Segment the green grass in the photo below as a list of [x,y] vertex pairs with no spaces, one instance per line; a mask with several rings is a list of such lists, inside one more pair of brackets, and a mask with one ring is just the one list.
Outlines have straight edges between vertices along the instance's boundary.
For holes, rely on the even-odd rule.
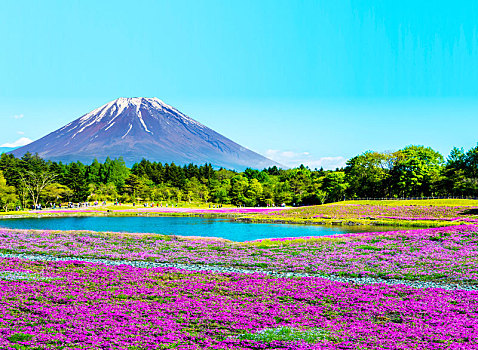
[[281,327],[277,328],[268,328],[256,333],[249,333],[241,335],[237,338],[270,343],[276,341],[283,341],[290,342],[303,341],[307,343],[317,343],[324,340],[337,341],[337,339],[331,336],[329,332],[323,329],[315,328],[303,330],[287,327]]
[[330,237],[315,237],[311,238],[302,238],[287,240],[276,240],[266,239],[259,241],[244,242],[236,243],[238,245],[249,245],[254,246],[258,248],[266,248],[278,246],[284,246],[306,244],[312,244],[320,242],[338,242],[344,239],[343,238],[337,237],[332,238]]
[[15,333],[6,339],[13,343],[21,342],[25,342],[30,341],[33,337],[33,335],[29,334],[20,333]]

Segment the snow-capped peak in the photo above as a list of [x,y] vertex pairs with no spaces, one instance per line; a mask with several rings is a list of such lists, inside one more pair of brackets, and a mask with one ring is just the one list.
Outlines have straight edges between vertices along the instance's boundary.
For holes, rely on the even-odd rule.
[[40,154],[48,159],[67,161],[74,159],[89,161],[95,158],[118,157],[123,156],[130,165],[146,156],[152,161],[169,162],[173,161],[177,164],[186,164],[192,162],[201,164],[207,162],[226,167],[242,167],[254,164],[261,167],[275,163],[240,146],[189,117],[157,98],[148,98],[138,97],[126,98],[122,97],[107,103],[82,116],[61,128],[34,142],[15,151],[19,157],[27,151]]
[[[187,125],[193,125],[204,130],[205,126],[192,119],[156,97],[152,98],[136,97],[120,97],[100,107],[81,117],[77,122],[71,123],[64,127],[62,131],[68,129],[66,132],[74,132],[73,138],[80,134],[86,129],[94,124],[101,123],[101,128],[105,131],[111,129],[114,125],[118,125],[117,118],[121,116],[126,109],[135,114],[138,119],[141,128],[146,132],[153,135],[153,132],[150,125],[151,119],[148,115],[159,113],[164,116],[178,119]],[[129,130],[128,133],[132,130],[128,126]],[[131,123],[133,128],[135,123]]]

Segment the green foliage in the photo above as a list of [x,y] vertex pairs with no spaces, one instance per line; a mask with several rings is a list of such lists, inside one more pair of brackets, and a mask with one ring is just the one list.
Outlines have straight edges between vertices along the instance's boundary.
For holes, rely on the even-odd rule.
[[4,175],[4,181],[0,186],[0,203],[5,211],[20,202],[24,208],[31,204],[66,201],[78,202],[87,200],[110,201],[116,200],[125,201],[137,200],[168,203],[181,201],[250,206],[270,206],[283,204],[296,206],[313,205],[341,201],[347,198],[392,198],[430,196],[478,196],[478,146],[467,151],[454,147],[445,163],[440,154],[427,146],[408,146],[399,151],[382,153],[369,151],[348,160],[344,169],[328,170],[312,170],[302,165],[297,168],[284,170],[276,167],[260,170],[248,168],[242,173],[225,169],[214,170],[210,163],[199,166],[192,164],[182,166],[148,161],[143,159],[129,170],[122,159],[106,159],[103,164],[95,160],[88,166],[79,162],[68,164],[45,161],[39,157],[28,153],[19,159],[5,153],[0,156],[0,169]]
[[345,169],[346,179],[349,185],[349,195],[361,197],[383,197],[387,192],[387,184],[389,165],[394,156],[389,154],[368,151],[360,155],[354,157],[347,161],[347,165]]
[[324,191],[328,193],[329,199],[330,201],[335,202],[343,199],[345,192],[349,185],[347,183],[345,179],[345,173],[341,171],[331,172],[327,173],[323,179],[323,183],[322,187]]
[[33,337],[33,335],[29,334],[20,333],[16,333],[6,338],[8,340],[13,343],[21,342],[25,342],[30,341]]
[[72,201],[77,202],[85,201],[88,197],[89,193],[89,189],[87,181],[86,167],[80,162],[72,163],[68,166],[68,172],[65,178],[65,185],[74,192],[71,197]]
[[283,341],[288,342],[303,341],[307,343],[317,343],[326,340],[335,341],[336,339],[330,335],[329,331],[317,328],[303,330],[286,327],[280,327],[278,328],[268,328],[256,333],[249,333],[241,335],[238,338],[268,343],[276,341]]
[[230,191],[231,202],[238,205],[242,205],[249,204],[249,198],[246,197],[246,192],[249,185],[249,182],[247,178],[239,174],[234,176],[231,180],[231,193]]
[[114,183],[117,188],[118,189],[122,188],[125,184],[126,177],[127,179],[131,171],[126,167],[124,160],[121,158],[112,160],[108,157],[103,165],[101,173],[101,178],[103,183]]
[[441,167],[443,163],[443,156],[429,147],[419,146],[409,146],[400,151],[401,155],[393,168],[392,175],[395,179],[395,185],[399,193],[403,196],[411,196],[414,194],[420,196],[429,196],[434,194],[433,185],[438,179]]
[[136,201],[137,196],[141,196],[146,190],[145,186],[144,181],[134,174],[131,174],[125,179],[125,183],[124,190],[130,194],[134,201]]
[[47,185],[44,190],[42,194],[42,198],[47,202],[59,203],[60,202],[70,201],[73,195],[73,191],[66,186],[58,183],[52,183]]
[[8,211],[8,209],[14,205],[18,201],[18,197],[15,190],[15,187],[11,186],[8,186],[7,183],[6,179],[5,179],[2,171],[0,171],[0,204],[4,211]]
[[362,246],[358,246],[354,248],[360,250],[366,250],[379,251],[383,250],[379,247],[372,246],[366,245],[360,245]]
[[114,183],[89,183],[89,194],[90,192],[89,200],[96,201],[113,201],[118,198],[118,192],[116,187]]
[[447,160],[446,166],[442,173],[438,186],[440,193],[450,193],[455,196],[478,196],[478,145],[466,152],[463,149],[453,148]]

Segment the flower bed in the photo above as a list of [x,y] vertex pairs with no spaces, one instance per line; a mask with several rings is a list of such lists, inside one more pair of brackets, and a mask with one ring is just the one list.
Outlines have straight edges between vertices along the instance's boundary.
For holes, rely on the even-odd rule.
[[433,218],[438,219],[463,217],[465,212],[469,210],[476,210],[478,207],[464,206],[441,206],[401,205],[379,205],[357,204],[338,204],[304,207],[271,213],[271,215],[283,218],[292,218],[296,217],[307,218],[314,218],[351,219],[375,217],[392,217],[406,220],[410,218]]
[[[467,223],[471,223],[475,224],[478,223],[478,219],[473,218],[461,217],[449,217],[445,218],[429,217],[410,217],[390,216],[378,215],[375,217],[383,219],[404,220],[409,221],[419,221],[417,220],[426,221],[447,221],[451,222],[454,221]],[[364,216],[362,217],[366,217],[368,216]]]
[[286,271],[357,277],[358,276],[369,276],[415,280],[464,283],[473,284],[478,283],[478,227],[474,225],[456,226],[416,230],[350,234],[304,239],[273,239],[240,244],[199,239],[187,240],[156,235],[109,234],[18,230],[0,230],[0,252],[45,254],[62,256],[154,261],[158,262],[239,266],[253,268],[257,267],[277,271]]
[[[267,214],[278,211],[286,210],[291,208],[285,207],[271,207],[263,208],[265,207],[250,208],[246,207],[238,208],[206,208],[202,209],[179,207],[145,207],[139,206],[135,208],[125,209],[110,209],[111,212],[116,213],[157,213],[166,214],[170,213],[175,214],[250,214]],[[36,214],[54,214],[77,213],[91,213],[106,212],[107,209],[99,207],[101,208],[91,208],[79,209],[75,208],[69,209],[57,209],[35,210],[30,211],[27,213]]]
[[0,259],[2,271],[19,271],[43,276],[43,280],[9,281],[0,280],[0,348],[13,349],[273,349],[478,349],[478,292],[413,289],[409,287],[380,285],[358,286],[311,277],[298,279],[272,278],[261,275],[194,273],[162,268],[150,269],[134,268],[129,266],[109,267],[99,264],[72,262],[29,262],[16,259]]

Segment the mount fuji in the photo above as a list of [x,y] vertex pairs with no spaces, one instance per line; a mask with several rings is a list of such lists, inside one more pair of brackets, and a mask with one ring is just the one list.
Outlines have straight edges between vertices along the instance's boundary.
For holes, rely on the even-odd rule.
[[10,152],[19,158],[28,152],[37,153],[41,158],[57,161],[68,162],[79,161],[87,163],[97,159],[102,162],[106,157],[115,158],[123,157],[128,167],[144,158],[153,161],[181,165],[189,163],[201,164],[210,163],[215,167],[222,167],[231,169],[242,170],[248,167],[259,169],[275,165],[281,168],[281,165],[234,142],[187,116],[171,106],[156,98],[119,98],[106,104],[75,120],[63,127],[33,142]]

